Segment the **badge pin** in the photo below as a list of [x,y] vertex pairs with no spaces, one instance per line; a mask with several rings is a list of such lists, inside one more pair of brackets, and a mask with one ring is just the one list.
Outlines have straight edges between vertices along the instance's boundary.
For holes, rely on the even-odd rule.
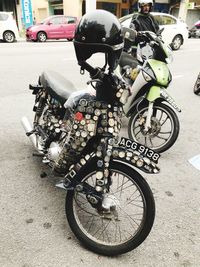
[[80,99],[79,104],[82,106],[87,106],[87,100],[85,99]]

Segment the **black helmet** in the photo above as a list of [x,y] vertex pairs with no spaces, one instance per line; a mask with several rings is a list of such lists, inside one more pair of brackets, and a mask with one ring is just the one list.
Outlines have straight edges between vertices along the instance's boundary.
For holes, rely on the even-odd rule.
[[116,17],[111,13],[107,11],[103,10],[96,10],[91,12],[84,15],[81,19],[76,29],[74,39],[74,43],[76,55],[78,61],[81,66],[81,62],[85,61],[93,55],[94,53],[101,52],[105,53],[107,56],[108,64],[110,68],[110,71],[113,71],[116,67],[122,51],[123,49],[123,37],[120,23]]

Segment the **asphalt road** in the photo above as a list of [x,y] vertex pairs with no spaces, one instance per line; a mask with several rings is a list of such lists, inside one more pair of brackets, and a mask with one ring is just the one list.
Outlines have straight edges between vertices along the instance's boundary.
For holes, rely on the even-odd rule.
[[[65,193],[54,187],[55,179],[41,163],[39,158],[32,157],[33,149],[20,124],[20,118],[24,115],[33,118],[32,107],[34,98],[28,88],[28,84],[36,82],[39,74],[45,69],[54,69],[72,81],[78,89],[84,89],[88,76],[81,76],[76,62],[72,42],[48,42],[44,44],[20,42],[12,44],[0,43],[0,71],[1,75],[0,90],[0,209],[0,266],[7,267],[34,267],[38,266],[47,267],[86,266],[119,266],[156,267],[181,266],[185,267],[200,266],[200,204],[200,172],[188,163],[188,159],[195,155],[200,154],[200,118],[199,113],[200,97],[193,95],[193,86],[200,68],[200,39],[190,39],[186,45],[178,51],[174,52],[174,62],[170,65],[174,80],[168,89],[183,111],[179,116],[181,128],[179,138],[173,147],[162,155],[160,162],[161,173],[156,175],[144,175],[148,181],[153,191],[156,203],[156,218],[152,231],[144,243],[135,250],[119,257],[111,258],[97,255],[83,248],[71,232],[67,223],[64,210]],[[49,175],[43,178],[39,175],[45,170]],[[122,135],[126,135],[126,129],[122,129]],[[93,62],[100,62],[98,56]]]

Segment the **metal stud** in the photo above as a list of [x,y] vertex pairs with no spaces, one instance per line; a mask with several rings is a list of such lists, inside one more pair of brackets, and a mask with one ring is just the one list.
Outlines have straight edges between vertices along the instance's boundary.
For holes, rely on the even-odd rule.
[[75,135],[78,137],[79,137],[81,133],[79,132],[81,131],[76,131]]
[[109,126],[108,131],[109,133],[113,133],[114,131],[114,129],[110,127]]
[[105,162],[109,162],[110,161],[110,157],[108,155],[106,156],[105,156],[104,160]]
[[113,157],[118,157],[119,153],[118,150],[113,150],[112,155],[113,153]]
[[95,188],[97,192],[99,192],[103,191],[103,188],[99,186],[96,186]]
[[87,135],[87,132],[83,131],[82,130],[81,135],[83,138],[87,137],[88,133]]
[[101,112],[99,109],[95,109],[94,113],[97,117],[98,116],[102,113]]
[[139,159],[136,163],[136,164],[138,167],[142,167],[144,165],[144,161],[141,159]]
[[98,101],[96,101],[95,104],[96,107],[99,108],[101,107],[101,103]]
[[119,154],[119,155],[120,158],[124,158],[125,156],[125,152],[124,151],[120,151]]
[[103,165],[103,161],[102,160],[98,160],[97,163],[97,165],[100,169]]
[[98,179],[102,179],[103,177],[103,172],[99,171],[97,172],[96,173],[96,178]]
[[91,117],[91,115],[87,114],[85,116],[86,121],[87,119],[88,121]]
[[86,160],[82,158],[81,159],[80,161],[81,165],[85,165],[86,164]]
[[86,145],[86,142],[82,142],[81,145],[83,147],[87,146]]
[[107,178],[109,175],[109,171],[110,170],[106,169],[104,171],[104,176]]
[[85,125],[86,123],[87,122],[83,119],[80,121],[81,125]]
[[82,106],[87,106],[87,100],[85,99],[80,99],[79,104]]
[[116,95],[117,98],[119,98],[123,95],[119,92],[117,92]]
[[102,152],[101,151],[97,151],[96,154],[97,157],[101,157],[102,156]]
[[90,155],[86,154],[88,155],[85,155],[85,159],[88,161],[90,159]]
[[113,127],[115,123],[114,118],[113,120],[112,118],[108,120],[108,122],[109,126]]

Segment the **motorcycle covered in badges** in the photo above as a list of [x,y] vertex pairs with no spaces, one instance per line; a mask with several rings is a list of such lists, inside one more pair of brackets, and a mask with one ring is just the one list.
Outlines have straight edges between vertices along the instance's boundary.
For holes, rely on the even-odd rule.
[[141,32],[139,34],[140,41],[137,46],[136,54],[137,60],[133,56],[131,46],[135,43],[134,31],[128,28],[124,28],[126,44],[128,48],[122,55],[116,73],[120,77],[124,79],[131,87],[131,96],[123,108],[126,115],[129,120],[128,125],[128,132],[129,138],[147,146],[160,153],[169,149],[175,142],[179,134],[180,125],[179,124],[179,120],[174,110],[180,112],[180,109],[167,91],[167,89],[172,79],[172,76],[168,67],[168,63],[172,61],[172,52],[170,48],[164,44],[160,37],[158,37],[155,33],[147,31]]
[[[155,205],[152,192],[146,181],[137,170],[152,174],[159,172],[158,164],[159,154],[141,144],[123,137],[119,139],[119,134],[123,112],[123,107],[129,95],[129,87],[112,74],[106,74],[103,70],[93,68],[89,65],[85,65],[85,69],[89,71],[91,76],[97,75],[95,80],[91,80],[96,92],[85,91],[73,92],[73,85],[56,72],[50,71],[43,72],[37,85],[30,85],[30,89],[35,96],[35,101],[33,109],[35,116],[32,124],[27,117],[22,117],[22,123],[27,135],[31,140],[36,150],[36,155],[42,157],[42,162],[50,167],[55,175],[61,177],[57,187],[67,190],[66,201],[66,214],[68,222],[75,236],[89,249],[103,255],[115,255],[127,252],[135,248],[145,240],[152,227],[155,215]],[[98,90],[107,90],[108,87],[113,89],[110,102],[98,98]]]

